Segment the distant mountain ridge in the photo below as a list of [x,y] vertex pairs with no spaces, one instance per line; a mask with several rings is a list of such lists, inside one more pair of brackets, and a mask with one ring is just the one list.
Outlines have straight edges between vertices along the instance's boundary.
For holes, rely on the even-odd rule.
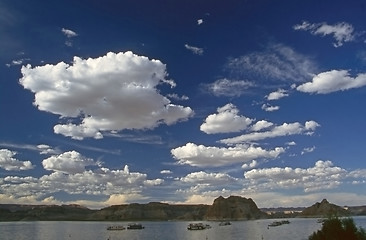
[[[283,217],[323,217],[331,214],[340,216],[349,215],[366,215],[366,206],[354,207],[342,207],[329,203],[326,199],[307,208],[304,208],[301,213],[289,214],[284,213],[280,215],[269,215],[257,207],[256,203],[250,198],[246,198],[238,196],[231,196],[227,198],[220,196],[214,200],[212,205],[199,204],[195,205],[175,204],[169,204],[157,202],[152,202],[145,204],[134,203],[110,206],[99,210],[92,210],[79,205],[28,205],[6,204],[0,204],[0,221],[144,221],[156,221],[179,220],[183,221],[200,220],[218,221],[225,220],[244,220],[264,218]],[[280,208],[276,210],[282,210],[285,208]],[[271,211],[277,211],[272,208]]]

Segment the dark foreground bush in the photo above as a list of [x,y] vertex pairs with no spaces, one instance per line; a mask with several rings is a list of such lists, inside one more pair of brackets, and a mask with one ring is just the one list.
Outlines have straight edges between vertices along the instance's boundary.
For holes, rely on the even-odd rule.
[[327,219],[323,222],[323,225],[321,229],[309,236],[309,240],[366,240],[366,231],[362,228],[357,228],[352,218],[348,218],[340,219],[336,217],[331,218]]

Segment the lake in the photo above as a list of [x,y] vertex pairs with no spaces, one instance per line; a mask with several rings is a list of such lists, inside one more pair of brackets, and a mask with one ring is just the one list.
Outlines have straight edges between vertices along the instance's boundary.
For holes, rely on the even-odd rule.
[[[7,240],[69,240],[73,239],[82,240],[89,240],[93,239],[104,240],[115,240],[119,239],[132,240],[144,240],[148,239],[171,240],[235,240],[239,239],[248,240],[297,240],[306,240],[310,234],[321,228],[321,224],[317,223],[317,219],[301,218],[289,219],[290,223],[275,227],[267,228],[268,224],[272,223],[276,219],[270,219],[243,221],[233,221],[231,225],[225,226],[219,226],[219,222],[202,222],[211,225],[212,228],[204,230],[192,231],[187,230],[187,225],[193,222],[177,222],[173,221],[163,222],[139,222],[146,228],[142,230],[132,230],[108,231],[107,227],[113,225],[122,225],[127,226],[128,222],[48,222],[44,221],[24,222],[0,222],[0,240]],[[353,218],[357,226],[366,229],[366,216]]]

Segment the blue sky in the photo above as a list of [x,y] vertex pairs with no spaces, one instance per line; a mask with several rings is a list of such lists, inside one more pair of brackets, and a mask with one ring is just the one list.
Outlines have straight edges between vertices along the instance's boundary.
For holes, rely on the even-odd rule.
[[211,203],[218,196],[238,195],[253,198],[259,207],[294,206],[308,206],[324,198],[339,205],[364,205],[366,201],[365,124],[366,110],[362,103],[366,100],[366,4],[362,1],[291,1],[248,0],[244,1],[145,1],[89,0],[52,2],[39,0],[30,2],[1,0],[0,5],[0,151],[0,203],[53,204],[77,203],[93,208],[125,203],[158,201],[172,203]]

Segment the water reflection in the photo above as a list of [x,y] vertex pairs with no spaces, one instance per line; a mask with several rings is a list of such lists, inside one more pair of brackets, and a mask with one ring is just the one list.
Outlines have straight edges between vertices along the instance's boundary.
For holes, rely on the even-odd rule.
[[[310,234],[321,228],[321,223],[317,223],[317,219],[289,219],[291,223],[269,228],[267,225],[274,221],[269,219],[261,220],[230,222],[233,224],[226,226],[219,226],[219,222],[202,222],[212,225],[211,229],[191,231],[187,230],[187,226],[190,222],[142,222],[146,229],[141,230],[132,230],[108,231],[107,227],[111,225],[127,225],[129,222],[31,222],[6,222],[0,223],[0,227],[1,239],[8,240],[12,239],[23,240],[69,240],[73,239],[82,240],[89,240],[93,239],[104,240],[126,239],[131,240],[145,240],[149,239],[170,240],[235,240],[239,239],[248,240],[265,240],[269,239],[274,240],[282,240],[307,239]],[[366,228],[366,217],[354,217],[356,225]]]

